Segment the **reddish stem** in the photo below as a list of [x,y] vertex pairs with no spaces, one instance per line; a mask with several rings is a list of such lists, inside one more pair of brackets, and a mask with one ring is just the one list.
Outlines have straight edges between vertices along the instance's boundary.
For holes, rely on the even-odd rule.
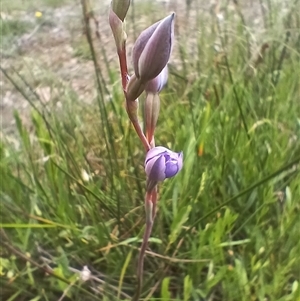
[[[117,51],[119,59],[120,68],[122,81],[122,85],[125,97],[126,99],[126,90],[129,78],[127,66],[126,51],[125,42],[123,46],[123,48]],[[138,121],[139,120],[136,120],[132,119],[132,115],[128,111],[127,104],[126,106],[126,110],[127,108],[128,115],[134,127],[137,134],[144,146],[146,152],[150,149],[150,145],[147,140],[142,130]]]
[[136,132],[144,146],[146,152],[148,152],[149,151],[151,147],[144,134],[141,128],[139,123],[135,121],[132,121],[132,123],[134,127]]
[[117,51],[119,59],[119,63],[121,72],[122,84],[123,90],[125,93],[127,85],[129,76],[128,77],[127,60],[126,55],[126,51],[125,42],[122,48],[122,49]]

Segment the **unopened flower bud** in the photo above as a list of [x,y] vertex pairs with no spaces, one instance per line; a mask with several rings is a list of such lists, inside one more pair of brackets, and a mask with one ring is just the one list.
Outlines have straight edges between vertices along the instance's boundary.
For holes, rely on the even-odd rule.
[[135,75],[132,75],[129,80],[126,90],[126,96],[127,100],[132,101],[136,100],[142,93],[143,92],[145,88],[145,84],[140,81],[142,80],[138,79]]
[[145,83],[159,75],[166,65],[168,63],[173,45],[174,35],[174,19],[175,13],[154,24],[142,32],[136,41],[133,50],[133,64],[136,77],[141,79]]
[[168,79],[168,70],[167,65],[159,74],[158,76],[157,76],[153,79],[147,82],[146,86],[145,87],[145,91],[148,93],[159,93],[163,88],[166,84]]
[[111,7],[114,12],[122,22],[123,22],[125,18],[129,8],[130,4],[130,0],[112,0]]
[[154,138],[154,133],[156,126],[159,114],[160,106],[160,102],[159,95],[156,93],[147,93],[146,99],[145,102],[145,127],[146,137],[149,143],[151,143]]
[[146,155],[145,164],[145,171],[147,175],[147,191],[151,191],[157,183],[166,179],[166,178],[170,178],[174,176],[182,169],[183,163],[183,152],[177,153],[172,151],[162,146],[151,148]]
[[125,32],[123,29],[123,23],[121,20],[112,9],[111,9],[109,13],[109,23],[112,30],[113,35],[115,40],[116,46],[118,51],[120,51],[124,48],[125,42],[127,37]]
[[130,101],[132,100],[126,100],[126,110],[129,118],[134,124],[134,122],[138,122],[138,109],[139,105],[138,100]]

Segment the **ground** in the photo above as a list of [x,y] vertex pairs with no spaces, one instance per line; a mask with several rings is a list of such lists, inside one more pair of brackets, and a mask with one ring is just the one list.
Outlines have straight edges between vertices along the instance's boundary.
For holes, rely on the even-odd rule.
[[[71,1],[49,1],[29,2],[25,5],[18,0],[12,4],[8,1],[3,2],[1,17],[5,26],[15,28],[14,32],[3,30],[2,43],[2,68],[9,71],[14,70],[21,73],[45,103],[58,98],[64,87],[72,90],[85,102],[90,103],[95,95],[93,65],[84,30],[82,14],[80,3]],[[218,11],[219,18],[224,18],[225,5],[218,5],[213,1],[191,1],[191,10],[186,10],[188,1],[159,1],[154,5],[146,2],[143,6],[138,0],[135,8],[142,11],[142,16],[135,19],[135,28],[129,27],[128,50],[132,48],[134,39],[139,31],[144,28],[147,19],[157,20],[156,14],[163,16],[171,11],[176,11],[177,17],[177,32],[187,43],[191,43],[191,55],[195,46],[190,38],[195,39],[195,30],[198,26],[192,21],[195,13],[202,15],[205,21],[211,16],[212,11]],[[6,133],[13,131],[14,127],[13,110],[18,109],[26,122],[29,104],[3,75],[1,79],[2,100],[1,109],[2,131]],[[98,25],[101,41],[96,41],[98,46],[106,51],[107,58],[112,67],[116,65],[117,60],[111,33],[107,20],[109,1],[94,1],[93,6]],[[263,17],[260,5],[254,2],[243,2],[240,8],[251,33],[253,46],[253,56],[262,42],[263,30]],[[178,56],[174,55],[171,63],[177,64]],[[237,9],[231,2],[228,10]],[[58,83],[62,86],[62,90],[56,88]],[[105,67],[102,62],[102,67],[106,76]],[[178,53],[178,46],[177,46],[174,53]]]

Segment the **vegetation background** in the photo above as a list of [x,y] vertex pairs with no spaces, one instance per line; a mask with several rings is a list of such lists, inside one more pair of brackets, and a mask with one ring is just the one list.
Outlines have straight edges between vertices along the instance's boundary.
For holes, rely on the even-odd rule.
[[[143,29],[172,11],[176,12],[176,44],[171,58],[169,83],[163,92],[156,143],[184,153],[184,168],[178,176],[160,185],[159,209],[145,261],[145,278],[142,300],[261,301],[300,301],[300,217],[300,139],[300,16],[299,1],[254,0],[250,1],[202,1],[198,0],[142,1],[133,1],[127,19],[128,55],[137,36]],[[143,149],[126,116],[114,44],[107,20],[109,1],[36,0],[1,0],[1,124],[0,281],[0,300],[15,300],[130,300],[136,285],[135,268],[144,226],[143,198],[145,189],[144,156]],[[83,18],[82,3],[88,11]]]

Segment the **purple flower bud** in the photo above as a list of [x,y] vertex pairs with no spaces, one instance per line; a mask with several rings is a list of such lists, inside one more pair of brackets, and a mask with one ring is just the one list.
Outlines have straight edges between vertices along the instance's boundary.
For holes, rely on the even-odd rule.
[[183,163],[183,152],[177,153],[172,151],[162,146],[151,148],[146,155],[145,164],[145,169],[149,182],[157,182],[165,180],[166,178],[170,178],[174,176],[182,169]]
[[159,93],[163,88],[167,82],[168,78],[168,70],[167,65],[159,74],[158,76],[157,76],[153,79],[147,82],[145,89],[146,92],[149,93]]
[[145,131],[146,137],[149,143],[151,144],[153,140],[153,144],[154,142],[154,133],[156,126],[159,114],[160,106],[160,101],[158,93],[147,93],[147,95],[145,101],[145,112],[144,116],[145,116],[144,120],[145,124]]
[[132,54],[133,64],[134,70],[137,77],[140,77],[139,72],[138,65],[139,59],[147,43],[160,23],[162,21],[158,21],[143,31],[142,32],[137,39],[134,45]]
[[173,44],[174,36],[174,19],[175,13],[154,24],[142,32],[136,41],[133,50],[133,64],[135,73],[137,78],[141,78],[142,82],[146,82],[154,78],[159,75],[159,74],[167,64],[169,60]]
[[145,87],[145,84],[141,82],[141,80],[136,77],[134,73],[130,78],[126,88],[126,96],[127,100],[132,101],[136,100],[143,92]]

